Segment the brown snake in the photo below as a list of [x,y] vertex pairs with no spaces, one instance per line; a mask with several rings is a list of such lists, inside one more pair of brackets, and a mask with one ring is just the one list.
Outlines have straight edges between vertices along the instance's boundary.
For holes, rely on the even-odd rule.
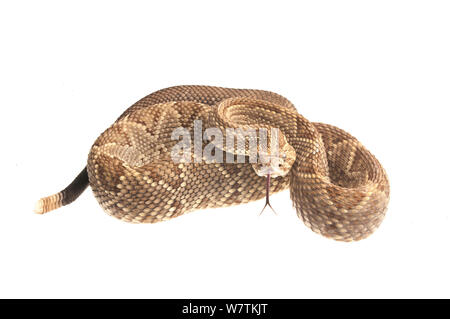
[[[250,202],[266,196],[266,186],[273,193],[289,188],[292,201],[300,219],[315,232],[327,237],[343,241],[361,240],[371,234],[380,224],[384,217],[389,199],[389,184],[385,171],[375,157],[352,136],[340,129],[330,125],[310,122],[300,115],[290,101],[279,95],[268,91],[233,89],[205,86],[176,86],[155,92],[142,99],[126,110],[113,125],[100,135],[92,147],[88,157],[87,166],[67,188],[56,194],[42,199],[37,203],[36,212],[44,213],[72,202],[90,185],[95,196],[106,212],[124,221],[139,223],[151,223],[166,220],[194,210],[226,206]],[[209,127],[228,128],[278,128],[281,133],[279,139],[281,151],[277,158],[276,166],[265,178],[262,163],[249,163],[248,149],[245,154],[245,162],[232,163],[206,162],[204,158],[191,158],[183,163],[173,161],[171,152],[178,141],[171,136],[176,128],[185,128],[192,137],[195,132],[193,123],[200,119],[203,124],[201,134]],[[238,155],[223,145],[212,153],[225,157],[231,154],[233,158]],[[206,150],[209,145],[218,146],[204,138],[201,147]],[[275,157],[268,148],[265,155]]]

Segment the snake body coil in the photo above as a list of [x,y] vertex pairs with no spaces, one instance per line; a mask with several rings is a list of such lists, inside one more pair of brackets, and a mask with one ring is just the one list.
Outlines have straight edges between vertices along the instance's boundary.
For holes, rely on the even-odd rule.
[[[352,136],[340,129],[330,125],[310,122],[300,115],[290,101],[279,95],[268,91],[232,89],[204,86],[177,86],[155,92],[140,100],[124,112],[115,123],[96,140],[89,153],[87,166],[65,190],[40,200],[37,205],[36,212],[43,213],[74,201],[89,184],[95,196],[106,212],[124,221],[140,223],[163,221],[197,209],[220,207],[250,202],[266,196],[266,178],[255,173],[255,166],[248,161],[248,155],[244,162],[232,163],[207,162],[193,158],[187,162],[174,162],[171,153],[178,141],[173,139],[174,130],[181,127],[187,130],[192,137],[195,133],[194,121],[204,122],[203,132],[207,127],[218,127],[224,129],[230,127],[275,128],[280,130],[292,154],[283,154],[287,171],[271,181],[270,192],[276,192],[289,188],[297,214],[313,231],[336,240],[346,241],[359,240],[368,236],[379,226],[384,217],[389,199],[389,184],[385,171],[375,157]],[[229,150],[224,147],[214,152],[223,152],[223,158],[230,154]],[[201,147],[207,149],[209,141],[203,139]]]

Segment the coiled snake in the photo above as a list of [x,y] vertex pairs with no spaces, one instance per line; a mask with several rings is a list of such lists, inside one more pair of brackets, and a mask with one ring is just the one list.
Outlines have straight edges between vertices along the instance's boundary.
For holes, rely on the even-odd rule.
[[[389,184],[385,171],[375,157],[352,136],[340,129],[330,125],[310,122],[300,115],[287,99],[275,93],[259,90],[231,89],[207,86],[176,86],[155,92],[142,99],[126,110],[113,125],[98,137],[89,153],[86,167],[67,188],[56,194],[39,200],[34,211],[44,213],[72,202],[90,185],[95,196],[106,212],[124,221],[139,223],[151,223],[170,219],[190,211],[207,208],[220,207],[250,202],[288,188],[298,216],[312,230],[324,236],[343,241],[359,240],[368,236],[379,226],[384,217],[389,199]],[[243,155],[233,150],[234,144],[219,143],[219,138],[212,140],[204,130],[217,126],[227,136],[227,128],[279,129],[280,134],[276,138],[268,133],[268,141],[277,141],[280,151],[276,153],[269,147],[260,152],[256,162],[250,162],[249,143],[250,139],[245,142],[246,146]],[[194,136],[194,146],[187,144],[190,150],[199,147],[204,150],[200,158],[193,155],[181,161],[174,161],[173,150],[179,141],[172,136],[177,128],[183,128],[190,136]],[[224,158],[231,155],[233,162],[207,161],[204,154],[208,148],[214,156],[220,155]],[[200,145],[195,145],[195,134],[200,134]],[[202,123],[201,131],[196,133],[195,124]],[[238,154],[244,156],[244,160],[237,161]],[[270,160],[263,163],[264,154]]]

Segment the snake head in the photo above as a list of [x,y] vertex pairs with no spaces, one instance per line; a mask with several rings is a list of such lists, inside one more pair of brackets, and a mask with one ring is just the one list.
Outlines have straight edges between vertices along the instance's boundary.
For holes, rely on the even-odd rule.
[[257,163],[252,163],[252,166],[255,172],[258,176],[265,176],[269,175],[273,177],[286,176],[289,172],[296,159],[296,153],[294,148],[289,144],[287,142],[283,134],[279,140],[279,144],[278,151],[269,150],[264,152],[259,152],[258,161]]

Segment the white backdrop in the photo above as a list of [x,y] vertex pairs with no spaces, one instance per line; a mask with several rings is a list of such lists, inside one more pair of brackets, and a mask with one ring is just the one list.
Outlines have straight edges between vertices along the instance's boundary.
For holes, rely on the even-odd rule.
[[[445,1],[229,1],[225,2],[201,1],[101,2],[79,1],[69,4],[58,1],[1,2],[0,7],[0,103],[2,111],[0,242],[0,297],[93,297],[202,298],[423,297],[450,297],[449,216],[448,126],[450,101],[450,4]],[[199,84],[271,90],[286,96],[307,119],[335,125],[353,134],[378,158],[387,171],[391,184],[391,200],[386,218],[380,228],[368,239],[354,243],[335,242],[313,233],[296,216],[287,191],[273,196],[271,202],[280,215],[275,216],[269,211],[258,217],[265,200],[237,207],[194,212],[164,223],[135,225],[119,221],[104,213],[89,189],[73,204],[43,216],[33,214],[35,200],[60,190],[73,180],[85,164],[91,144],[126,108],[142,97],[158,89],[178,84]]]

